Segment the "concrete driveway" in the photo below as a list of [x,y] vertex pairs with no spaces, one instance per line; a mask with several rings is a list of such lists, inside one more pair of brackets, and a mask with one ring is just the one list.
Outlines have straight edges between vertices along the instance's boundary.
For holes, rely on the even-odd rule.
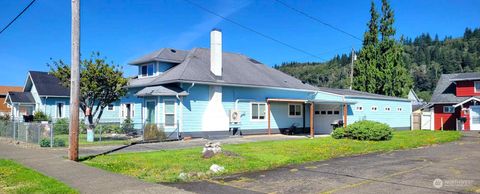
[[326,161],[286,167],[268,171],[238,175],[207,182],[176,184],[172,186],[199,193],[459,193],[480,192],[480,134],[476,133],[466,133],[462,140],[455,142],[410,150],[398,151],[388,153],[374,154],[334,159]]

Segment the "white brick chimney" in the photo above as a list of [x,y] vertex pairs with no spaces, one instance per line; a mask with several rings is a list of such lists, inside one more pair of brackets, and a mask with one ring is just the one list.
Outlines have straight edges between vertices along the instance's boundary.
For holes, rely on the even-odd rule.
[[211,54],[210,59],[211,64],[210,65],[210,69],[213,74],[217,76],[222,76],[222,32],[218,29],[214,29],[211,31],[210,38],[210,56]]

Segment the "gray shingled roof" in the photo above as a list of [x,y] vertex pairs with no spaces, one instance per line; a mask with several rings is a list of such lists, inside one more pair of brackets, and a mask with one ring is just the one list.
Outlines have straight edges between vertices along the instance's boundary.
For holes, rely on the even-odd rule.
[[8,98],[10,98],[11,102],[16,103],[35,103],[35,101],[31,93],[29,92],[8,92]]
[[176,63],[180,63],[184,60],[188,53],[188,51],[168,48],[163,48],[161,49],[153,52],[136,59],[128,64],[135,65],[144,64],[144,63],[161,61],[162,62]]
[[437,103],[458,103],[468,99],[469,97],[457,97],[455,94],[456,87],[454,83],[450,80],[456,77],[460,75],[461,74],[442,74],[432,95],[432,97],[430,103],[434,104]]
[[375,94],[354,90],[344,89],[328,88],[324,87],[320,87],[319,90],[324,92],[331,93],[348,97],[356,97],[373,98],[378,99],[393,100],[410,101],[409,99],[405,98],[394,97],[390,96]]
[[180,96],[184,96],[188,95],[188,92],[185,91],[181,88],[175,85],[171,84],[167,84],[167,85],[160,86],[156,86],[146,87],[136,93],[137,94],[134,95],[143,97],[146,96],[176,96],[177,94]]
[[480,73],[478,72],[474,72],[470,73],[463,73],[455,74],[457,75],[451,78],[450,77],[450,81],[454,81],[469,80],[480,80]]
[[57,96],[66,97],[70,96],[70,92],[69,88],[62,86],[59,79],[53,75],[52,75],[47,72],[33,71],[29,71],[29,73],[38,93],[41,96]]
[[129,84],[129,87],[151,86],[179,82],[191,82],[227,85],[236,85],[260,87],[273,87],[293,89],[308,90],[316,91],[316,87],[303,83],[299,80],[278,70],[271,68],[259,62],[244,55],[234,53],[224,52],[222,57],[223,69],[223,74],[222,78],[218,79],[210,72],[210,50],[205,48],[196,48],[191,50],[185,58],[185,60],[154,79],[144,80],[148,78],[142,78],[132,79]]

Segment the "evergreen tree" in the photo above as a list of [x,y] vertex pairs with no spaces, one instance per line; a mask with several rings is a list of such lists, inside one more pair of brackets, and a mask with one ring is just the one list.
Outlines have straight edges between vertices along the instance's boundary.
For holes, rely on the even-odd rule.
[[376,90],[377,79],[378,71],[376,67],[378,62],[377,54],[378,34],[378,18],[379,16],[375,9],[375,5],[372,0],[370,12],[371,18],[367,25],[369,30],[364,33],[363,47],[360,52],[358,61],[356,61],[354,68],[354,77],[353,88],[357,90],[371,92],[375,92]]
[[377,74],[378,80],[377,86],[379,87],[376,93],[385,95],[405,97],[412,86],[412,79],[403,62],[403,50],[402,45],[397,42],[394,37],[396,31],[393,26],[394,20],[394,14],[387,0],[382,0],[382,16],[380,22],[380,32],[381,40],[379,44],[379,51],[378,56],[380,60],[377,67],[380,73]]

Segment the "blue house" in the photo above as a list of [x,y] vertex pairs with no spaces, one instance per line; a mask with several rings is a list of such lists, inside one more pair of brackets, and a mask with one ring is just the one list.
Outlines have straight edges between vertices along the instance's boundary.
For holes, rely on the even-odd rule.
[[[37,111],[41,111],[45,113],[54,121],[63,118],[69,118],[70,91],[69,88],[65,87],[60,84],[60,80],[53,75],[47,72],[33,71],[29,71],[27,75],[26,81],[22,92],[9,92],[6,97],[5,101],[11,108],[11,115],[13,120],[22,121],[24,120],[23,116],[33,115]],[[117,104],[112,104],[106,108],[102,117],[101,122],[113,122],[118,123],[122,121],[119,116],[120,112]]]
[[[385,123],[396,129],[411,129],[411,100],[350,90],[314,87],[282,72],[269,67],[245,55],[222,51],[222,33],[215,29],[211,33],[211,48],[196,48],[189,50],[182,50],[166,48],[158,50],[134,60],[129,64],[138,68],[138,75],[130,79],[127,87],[128,92],[120,101],[108,106],[103,114],[101,122],[112,122],[121,123],[127,118],[132,120],[136,128],[141,128],[146,124],[153,124],[167,132],[177,131],[186,136],[230,135],[239,130],[244,134],[278,133],[283,130],[295,128],[306,133],[317,134],[328,134],[333,130],[332,123],[347,125],[360,120],[372,120]],[[29,71],[23,92],[10,92],[5,101],[12,107],[12,114],[15,118],[41,110],[51,116],[53,120],[69,116],[69,89],[60,85],[58,79],[45,72]]]
[[326,88],[318,88],[304,83],[297,79],[265,65],[245,55],[222,51],[222,33],[218,30],[212,30],[211,35],[211,48],[195,48],[191,50],[181,50],[164,48],[141,57],[129,63],[138,68],[138,76],[130,80],[128,87],[128,95],[120,101],[121,116],[132,118],[135,123],[155,123],[168,132],[177,130],[187,136],[200,136],[220,134],[232,134],[231,129],[236,128],[240,129],[243,134],[264,133],[277,133],[282,130],[294,127],[318,134],[332,132],[332,122],[342,120],[345,125],[361,120],[373,120],[382,122],[398,129],[410,129],[411,123],[411,104],[410,100],[350,90]]

